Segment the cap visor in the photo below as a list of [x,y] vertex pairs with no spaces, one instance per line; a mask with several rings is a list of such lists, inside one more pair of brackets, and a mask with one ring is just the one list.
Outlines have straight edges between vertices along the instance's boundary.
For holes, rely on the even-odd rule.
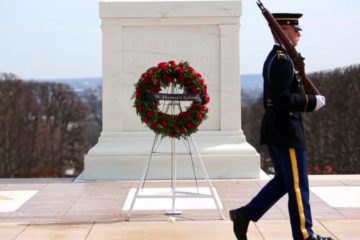
[[298,31],[302,31],[302,28],[300,26],[296,25],[294,25],[294,28],[298,30]]

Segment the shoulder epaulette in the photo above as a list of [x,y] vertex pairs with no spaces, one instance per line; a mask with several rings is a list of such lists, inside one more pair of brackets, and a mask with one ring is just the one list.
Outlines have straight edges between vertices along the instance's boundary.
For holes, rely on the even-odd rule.
[[284,51],[280,50],[277,50],[277,58],[280,59],[286,59],[286,55]]

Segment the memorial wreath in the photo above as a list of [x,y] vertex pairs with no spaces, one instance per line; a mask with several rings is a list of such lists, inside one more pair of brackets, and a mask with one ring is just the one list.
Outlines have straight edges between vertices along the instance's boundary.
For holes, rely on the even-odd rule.
[[[140,117],[142,122],[144,123],[157,134],[161,135],[164,137],[177,138],[186,137],[197,131],[199,126],[207,117],[208,109],[206,105],[210,100],[207,90],[207,86],[204,81],[200,73],[198,73],[190,66],[188,62],[180,62],[177,64],[173,61],[159,63],[158,65],[150,68],[142,74],[135,86],[135,91],[133,97],[135,99],[134,104],[137,113]],[[173,115],[159,110],[160,100],[188,100],[192,101],[191,105],[179,113]],[[160,91],[170,86],[171,83],[178,88],[183,90],[184,94],[161,94]]]

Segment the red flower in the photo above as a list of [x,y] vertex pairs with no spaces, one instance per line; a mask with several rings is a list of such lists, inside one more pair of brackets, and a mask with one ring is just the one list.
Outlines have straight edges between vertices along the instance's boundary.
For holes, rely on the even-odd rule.
[[178,73],[182,75],[183,73],[184,75],[185,70],[182,68],[180,68],[176,71],[178,71]]
[[144,78],[142,82],[144,85],[150,84],[148,83],[150,82],[148,78]]
[[187,122],[186,125],[187,129],[188,127],[189,129],[194,127],[192,123],[191,122]]
[[209,97],[205,97],[205,102],[206,104],[210,102],[210,98]]
[[156,129],[157,127],[157,123],[151,123],[150,128],[152,129]]
[[191,116],[192,115],[188,112],[186,112],[184,113],[185,117],[186,117],[190,118]]
[[179,130],[179,134],[182,134],[180,135],[185,134],[185,132],[186,132],[184,128],[180,128]]
[[325,165],[323,171],[325,174],[331,174],[333,171],[332,167],[329,165]]
[[167,135],[171,138],[172,138],[176,135],[174,133],[170,133]]
[[167,125],[167,123],[164,119],[162,122],[161,120],[161,125],[165,128]]
[[192,76],[194,76],[194,78],[200,78],[201,76],[201,74],[200,73],[196,73]]
[[137,105],[137,110],[140,112],[142,112],[143,108],[142,109],[142,105]]
[[191,93],[198,93],[199,91],[197,87],[193,87],[191,91],[193,92]]
[[202,79],[200,79],[199,82],[202,86],[204,84],[204,80]]
[[159,67],[164,71],[166,71],[168,68],[166,64],[167,63],[161,63]]
[[203,95],[207,95],[207,89],[205,87],[203,90],[202,88],[202,93]]
[[148,73],[148,78],[152,79],[151,78],[153,77],[153,73],[151,72]]
[[200,112],[197,116],[198,121],[199,120],[203,119],[203,116]]
[[188,69],[191,73],[192,72],[195,70],[190,66],[189,65]]
[[166,75],[166,76],[163,77],[165,81],[170,82],[174,82],[174,78],[171,77]]
[[151,111],[147,111],[146,115],[147,115],[148,118],[152,118],[154,115],[155,114]]
[[315,173],[321,173],[321,169],[319,165],[316,165],[314,168]]
[[177,129],[178,127],[179,126],[175,123],[173,123],[172,126],[173,129]]
[[149,120],[148,119],[144,119],[144,123],[147,124],[149,123]]

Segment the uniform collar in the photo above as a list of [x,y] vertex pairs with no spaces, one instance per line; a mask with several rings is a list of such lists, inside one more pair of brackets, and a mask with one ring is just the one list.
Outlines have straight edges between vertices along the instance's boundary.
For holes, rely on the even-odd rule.
[[276,47],[281,48],[284,50],[286,50],[286,48],[284,47],[285,46],[279,43],[275,43],[274,46],[278,46]]
[[279,50],[283,50],[281,51],[287,52],[285,47],[284,46],[284,45],[277,43],[274,44],[274,49]]

